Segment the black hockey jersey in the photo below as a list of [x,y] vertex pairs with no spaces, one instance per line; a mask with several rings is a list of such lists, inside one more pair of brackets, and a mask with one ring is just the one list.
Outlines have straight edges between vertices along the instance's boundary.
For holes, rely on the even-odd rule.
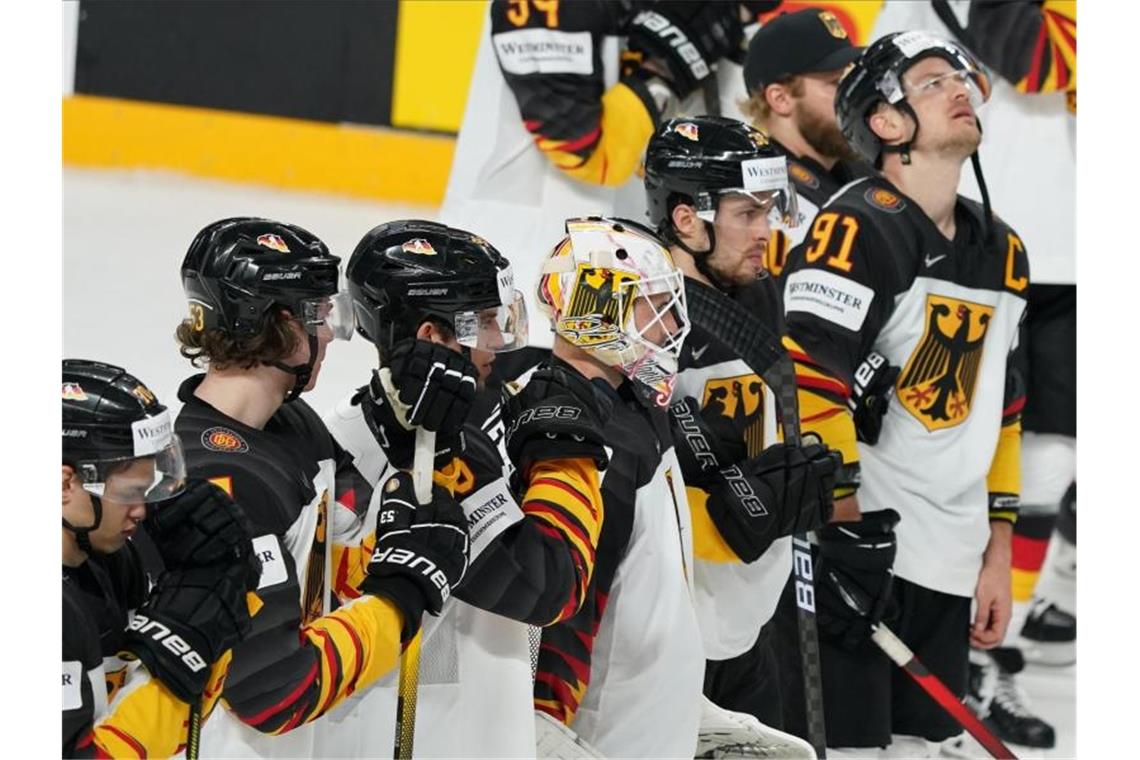
[[[303,400],[283,405],[260,431],[223,414],[193,394],[202,376],[185,381],[178,392],[184,405],[174,425],[185,449],[188,473],[218,484],[240,504],[253,525],[254,547],[263,564],[258,594],[265,605],[253,619],[251,634],[236,647],[224,695],[230,709],[202,730],[203,754],[224,755],[253,751],[264,757],[321,754],[321,744],[311,726],[297,728],[317,718],[357,689],[363,688],[394,666],[400,649],[401,615],[390,602],[367,594],[333,611],[331,545],[361,531],[360,515],[335,500],[337,469],[346,465],[347,455],[335,444],[321,420]],[[288,733],[288,738],[261,736]]]
[[[859,461],[863,472],[858,501],[863,511],[893,508],[901,513],[897,575],[946,593],[971,596],[989,531],[987,518],[1015,520],[1019,477],[1020,411],[1025,402],[1020,335],[1029,283],[1028,261],[1020,237],[999,219],[988,239],[981,205],[960,197],[955,210],[956,235],[949,241],[919,207],[883,177],[855,181],[820,211],[803,243],[791,252],[785,274],[786,343],[796,362],[803,430],[816,432],[850,464]],[[901,369],[877,445],[857,445],[847,402],[856,368],[872,349]]]

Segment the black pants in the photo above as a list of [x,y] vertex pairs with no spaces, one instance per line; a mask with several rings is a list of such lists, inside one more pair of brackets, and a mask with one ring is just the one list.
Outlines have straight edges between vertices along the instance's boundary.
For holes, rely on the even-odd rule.
[[761,630],[756,641],[750,649],[737,657],[726,660],[707,660],[703,690],[706,697],[722,708],[753,715],[763,723],[777,729],[783,729],[783,713],[779,683],[779,671],[773,646],[774,621],[769,621]]
[[[891,733],[918,736],[931,741],[941,741],[959,733],[962,729],[869,639],[853,652],[845,650],[826,636],[821,634],[820,647],[827,743],[830,747],[884,747],[891,743]],[[900,615],[889,623],[891,628],[916,654],[920,660],[960,698],[965,694],[968,676],[968,641],[971,599],[945,594],[896,578],[892,589]],[[784,704],[785,730],[807,739],[801,667],[798,650],[796,607],[791,584],[785,590],[774,619],[776,626],[775,648],[781,673],[780,687]]]

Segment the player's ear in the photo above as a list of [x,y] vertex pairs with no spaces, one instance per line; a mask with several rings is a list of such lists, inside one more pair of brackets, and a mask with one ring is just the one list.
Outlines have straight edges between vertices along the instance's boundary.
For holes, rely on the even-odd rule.
[[701,219],[697,217],[695,208],[685,203],[678,203],[673,209],[671,213],[671,219],[675,229],[683,239],[689,239],[698,234],[698,230],[701,226]]
[[62,464],[62,500],[64,504],[69,503],[72,486],[72,481],[75,476],[75,471],[70,465]]
[[794,101],[789,85],[782,83],[774,83],[766,86],[763,91],[762,96],[766,101],[771,112],[782,117],[789,117],[794,112]]
[[868,117],[868,124],[872,131],[883,143],[888,145],[900,142],[906,137],[907,122],[904,114],[898,109],[885,103],[879,103]]

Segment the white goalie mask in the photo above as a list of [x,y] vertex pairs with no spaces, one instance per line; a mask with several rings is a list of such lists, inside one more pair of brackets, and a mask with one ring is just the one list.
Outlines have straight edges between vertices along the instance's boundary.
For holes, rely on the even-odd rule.
[[592,217],[571,219],[566,222],[567,236],[557,244],[543,265],[537,291],[539,307],[549,315],[556,334],[627,377],[647,385],[654,393],[654,401],[660,406],[667,405],[672,392],[683,342],[690,329],[685,300],[684,278],[666,247],[645,227],[624,219]]

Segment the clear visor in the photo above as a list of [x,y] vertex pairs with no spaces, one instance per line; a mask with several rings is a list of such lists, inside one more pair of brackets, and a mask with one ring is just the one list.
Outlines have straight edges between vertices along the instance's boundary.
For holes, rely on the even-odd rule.
[[735,188],[725,189],[712,194],[703,194],[698,201],[698,215],[701,219],[731,229],[755,229],[763,219],[770,230],[788,230],[797,226],[799,221],[797,194],[790,180],[782,189],[762,191]]
[[479,310],[454,313],[453,320],[457,341],[462,345],[470,348],[489,352],[500,353],[516,350],[527,345],[528,337],[528,320],[524,297],[520,291],[514,289],[511,303]]
[[350,294],[345,290],[331,296],[302,300],[300,318],[307,333],[330,340],[351,340],[355,327],[354,316]]
[[169,444],[152,455],[79,463],[79,473],[84,490],[99,498],[121,504],[153,503],[177,495],[184,488],[186,477],[186,467],[180,440],[174,435]]

